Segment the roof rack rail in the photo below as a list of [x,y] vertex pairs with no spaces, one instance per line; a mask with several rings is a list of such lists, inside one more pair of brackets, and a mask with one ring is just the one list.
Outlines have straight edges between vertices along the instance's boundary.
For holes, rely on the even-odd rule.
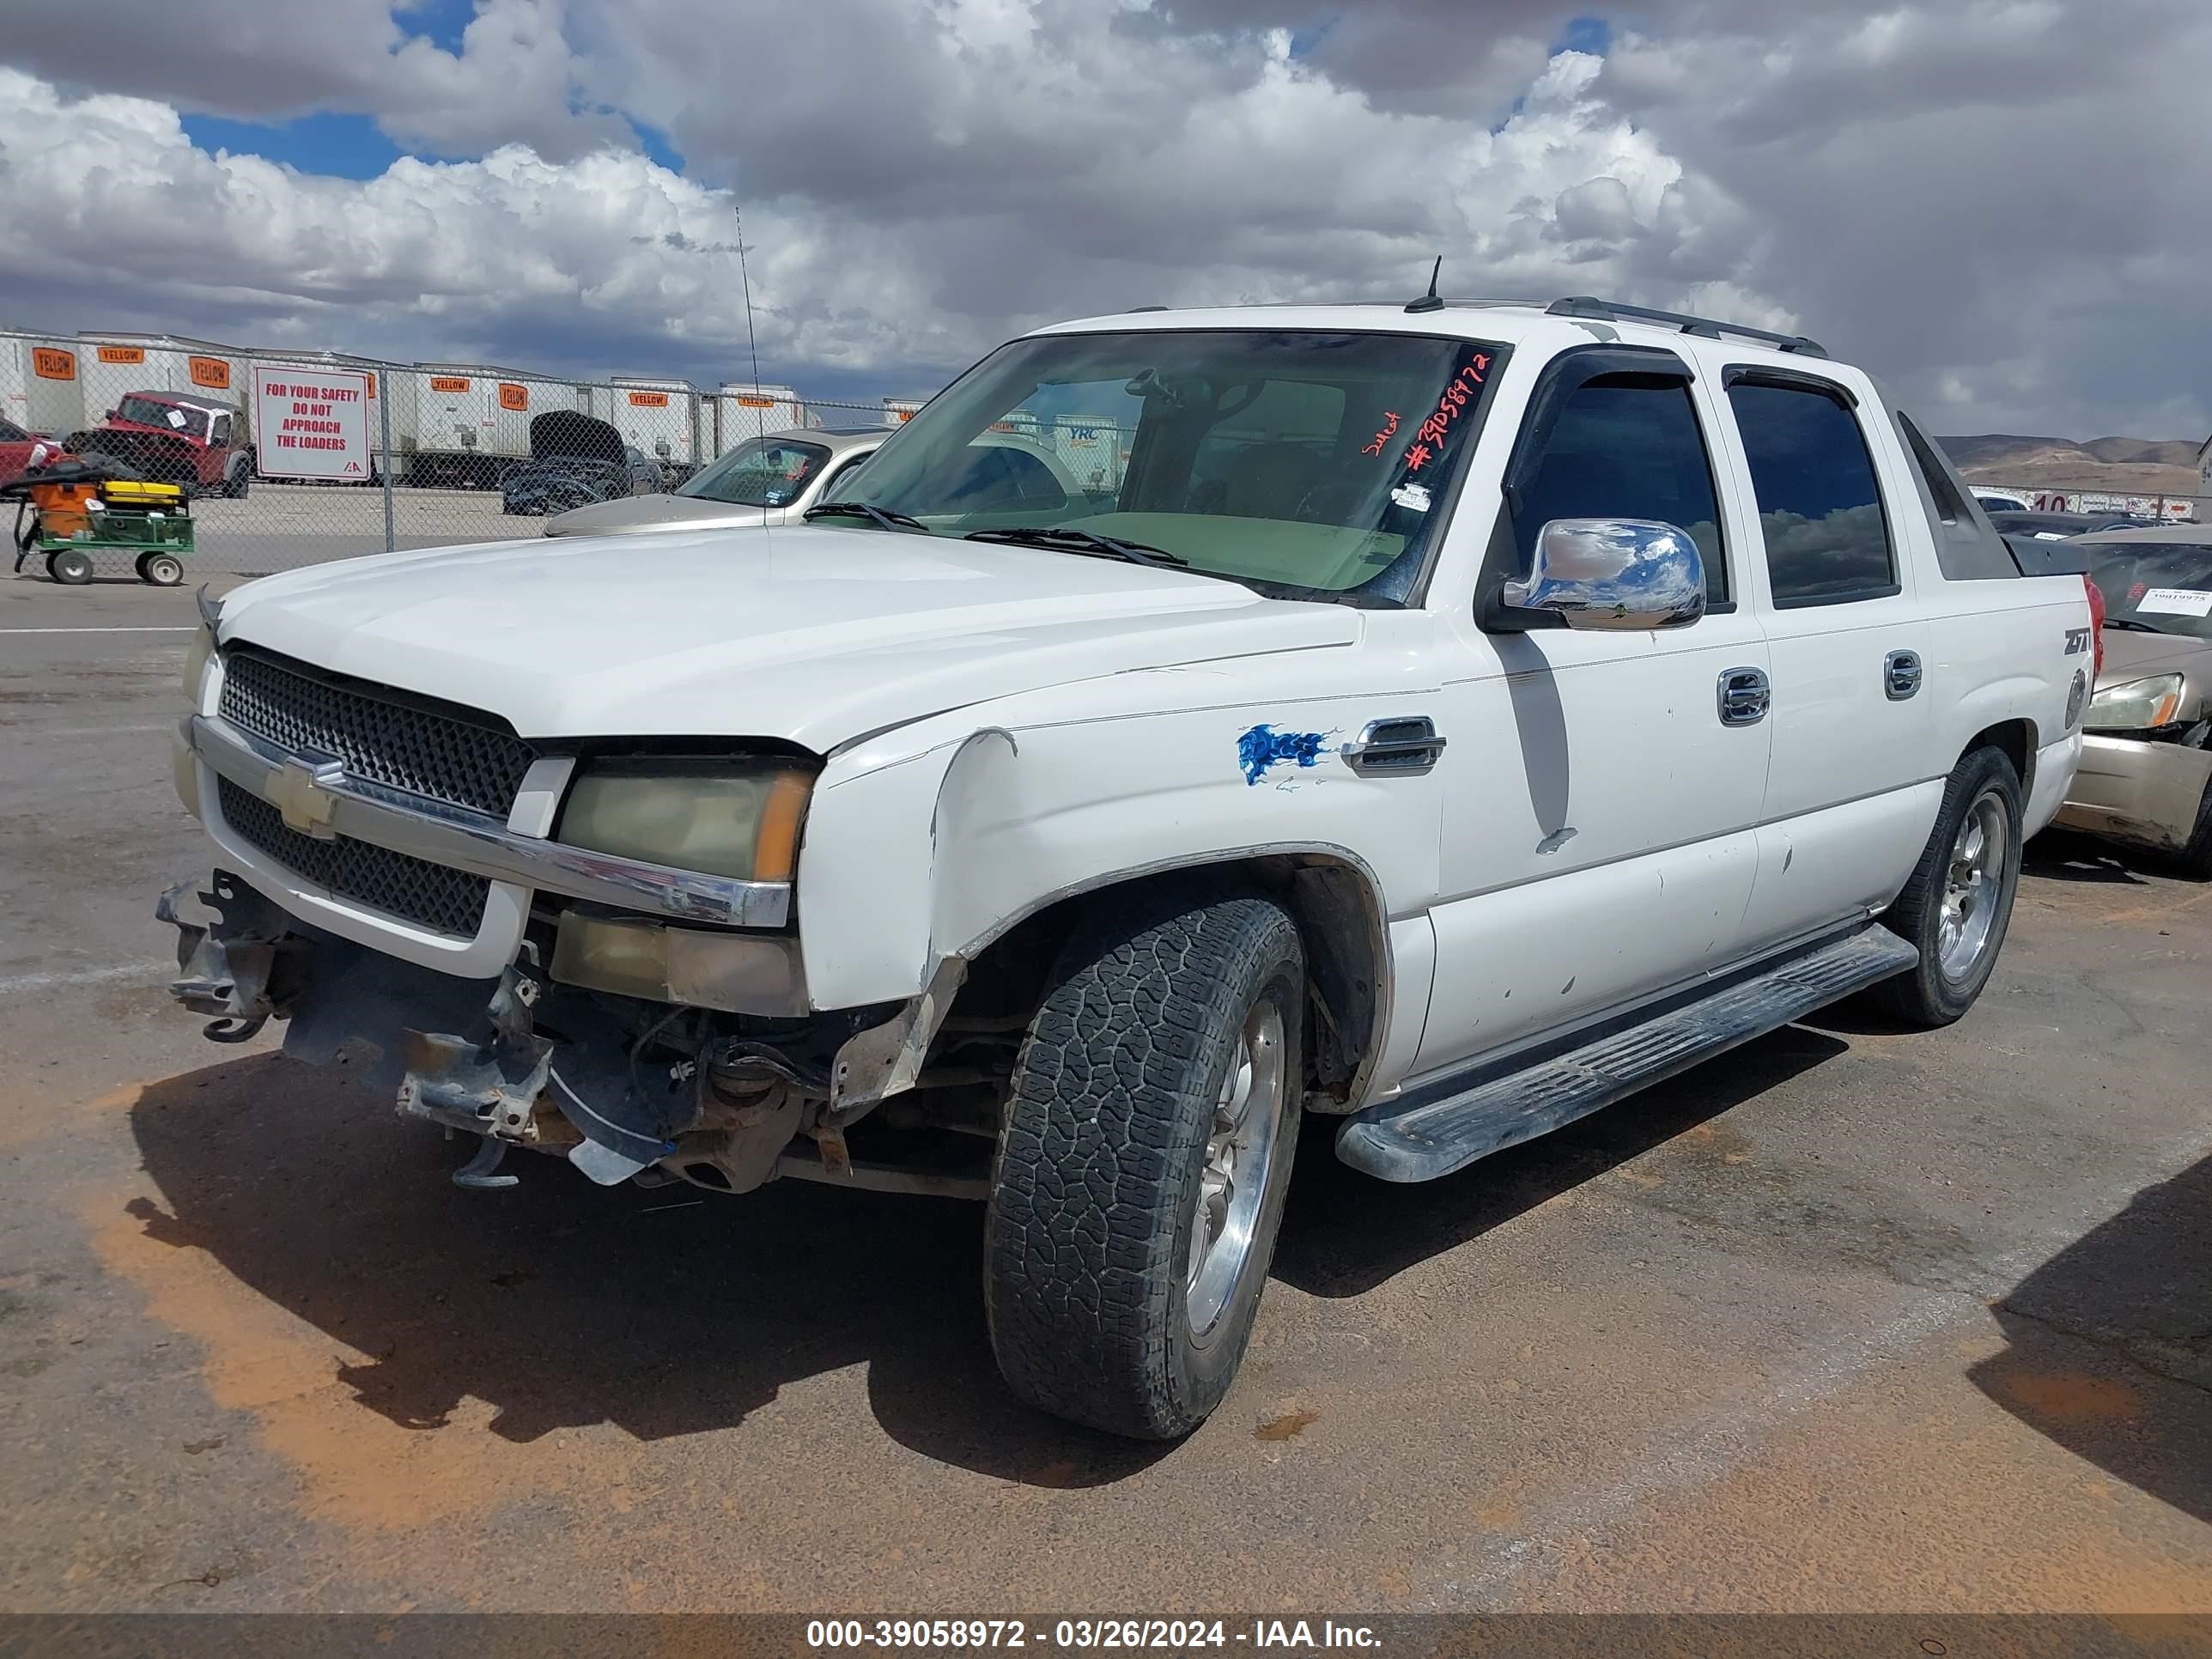
[[1684,333],[1716,339],[1729,335],[1768,343],[1786,352],[1825,359],[1828,355],[1821,345],[1812,339],[1673,312],[1606,301],[1588,296],[1571,296],[1557,300],[1546,308],[1547,314],[1602,321],[1634,320],[1674,325]]

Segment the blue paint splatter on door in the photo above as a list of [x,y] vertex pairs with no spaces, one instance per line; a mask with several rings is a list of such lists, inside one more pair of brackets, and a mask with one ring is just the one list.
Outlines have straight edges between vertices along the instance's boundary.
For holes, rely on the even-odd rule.
[[1324,732],[1279,732],[1264,723],[1250,728],[1238,738],[1239,763],[1249,785],[1257,785],[1267,776],[1269,768],[1279,763],[1291,763],[1305,769],[1316,767],[1328,734]]

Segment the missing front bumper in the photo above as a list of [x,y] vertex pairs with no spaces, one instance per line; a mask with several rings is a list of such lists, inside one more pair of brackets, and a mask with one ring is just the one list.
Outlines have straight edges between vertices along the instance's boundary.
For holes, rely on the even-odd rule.
[[497,1142],[562,1156],[599,1184],[616,1184],[659,1164],[723,1191],[743,1192],[774,1177],[793,1137],[820,1133],[836,1145],[839,1125],[823,1121],[841,1057],[899,1011],[896,1006],[799,1018],[764,1020],[609,994],[555,981],[541,968],[534,943],[496,979],[461,979],[356,945],[290,915],[234,874],[218,870],[198,895],[205,919],[187,915],[196,883],[163,893],[155,914],[177,928],[180,973],[170,989],[182,1005],[213,1018],[206,1034],[217,1042],[244,1042],[273,1018],[286,1021],[283,1053],[307,1063],[332,1066],[395,1100],[399,1113]]

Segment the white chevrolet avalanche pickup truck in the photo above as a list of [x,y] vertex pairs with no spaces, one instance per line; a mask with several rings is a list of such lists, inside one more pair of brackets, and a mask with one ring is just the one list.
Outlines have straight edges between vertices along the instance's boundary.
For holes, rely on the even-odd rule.
[[[283,1018],[287,1054],[344,1066],[412,1117],[482,1138],[459,1182],[497,1186],[507,1148],[562,1156],[589,1179],[746,1192],[780,1177],[986,1200],[982,1288],[997,1359],[1022,1400],[1127,1436],[1180,1436],[1221,1402],[1253,1329],[1304,1119],[1334,1119],[1335,1156],[1385,1182],[1440,1178],[1844,996],[1866,992],[1917,1025],[1956,1020],[1985,986],[2005,936],[2024,840],[2052,818],[2075,771],[2095,641],[2081,579],[2023,576],[1951,467],[1875,381],[1805,340],[1580,298],[1537,305],[1424,298],[1411,304],[1153,311],[1067,323],[1006,344],[929,404],[803,526],[404,552],[291,571],[204,605],[175,780],[214,846],[215,873],[163,896],[180,941],[176,996],[230,1042]],[[1127,460],[1083,490],[991,434],[1074,413],[1119,422]]]

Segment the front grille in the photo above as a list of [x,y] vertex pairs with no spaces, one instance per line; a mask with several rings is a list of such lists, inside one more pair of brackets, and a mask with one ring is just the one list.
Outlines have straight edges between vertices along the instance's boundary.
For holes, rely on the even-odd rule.
[[391,915],[451,936],[474,938],[480,928],[489,888],[487,879],[360,841],[338,836],[323,841],[286,827],[276,807],[228,778],[219,778],[219,802],[223,818],[240,839],[308,881]]
[[353,776],[506,820],[537,750],[490,715],[462,709],[440,710],[401,694],[331,677],[251,647],[239,647],[226,653],[219,713],[227,722],[293,752],[313,751],[337,758]]

